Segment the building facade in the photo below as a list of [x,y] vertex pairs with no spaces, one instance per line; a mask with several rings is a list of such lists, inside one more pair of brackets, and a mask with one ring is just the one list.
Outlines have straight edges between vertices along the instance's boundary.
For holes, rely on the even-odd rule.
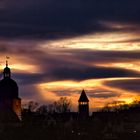
[[17,118],[21,119],[21,99],[19,98],[18,87],[17,83],[11,78],[11,71],[9,67],[8,68],[8,63],[6,60],[6,68],[5,66],[3,73],[3,77],[1,81],[0,79],[0,111],[3,112],[11,112],[17,116]]

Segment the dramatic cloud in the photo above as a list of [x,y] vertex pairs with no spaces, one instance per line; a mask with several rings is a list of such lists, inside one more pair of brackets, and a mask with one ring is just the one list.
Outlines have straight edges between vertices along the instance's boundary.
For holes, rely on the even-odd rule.
[[140,79],[131,79],[127,80],[118,80],[107,82],[105,82],[106,85],[112,87],[117,88],[128,91],[134,93],[132,92],[139,94],[140,92],[140,86],[139,88],[140,83]]
[[[105,0],[107,1],[101,0],[98,1],[94,0],[73,0],[69,1],[61,0],[61,2],[54,0],[35,0],[37,1],[32,0],[28,1],[22,0],[12,0],[14,1],[3,0],[2,5],[4,5],[4,8],[1,8],[1,12],[0,17],[1,18],[0,27],[1,31],[0,36],[3,37],[8,37],[12,38],[17,37],[27,38],[29,37],[46,38],[50,39],[70,37],[90,33],[113,31],[117,31],[124,30],[114,26],[107,26],[106,21],[111,21],[119,23],[123,23],[138,24],[139,26],[139,14],[140,10],[139,5],[140,4],[139,0],[123,0],[125,1],[117,0],[114,1],[110,0]],[[127,28],[126,30],[131,30]]]
[[[135,61],[139,59],[139,52],[128,52],[114,51],[116,52],[110,51],[102,51],[80,50],[61,50],[53,50],[48,49],[46,52],[38,50],[34,47],[33,51],[32,48],[29,51],[27,47],[22,48],[18,47],[14,51],[9,49],[10,52],[14,52],[17,57],[23,57],[22,61],[25,61],[30,64],[34,65],[39,69],[37,73],[33,70],[32,70],[28,72],[29,73],[20,71],[15,73],[14,74],[17,79],[21,79],[21,83],[28,84],[47,82],[51,81],[70,80],[75,80],[77,81],[90,79],[94,78],[104,78],[123,77],[138,77],[140,76],[139,72],[127,69],[111,67],[97,66],[96,64],[110,63],[125,62]],[[24,58],[25,55],[25,60]]]
[[91,91],[87,91],[89,97],[96,98],[102,98],[107,99],[105,98],[119,97],[120,95],[121,94],[111,92],[111,91],[95,90],[89,90]]

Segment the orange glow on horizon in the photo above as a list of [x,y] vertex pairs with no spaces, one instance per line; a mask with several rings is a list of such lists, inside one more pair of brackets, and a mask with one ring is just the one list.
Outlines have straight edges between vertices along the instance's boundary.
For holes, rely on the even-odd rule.
[[129,98],[122,98],[117,100],[120,101],[124,101],[125,104],[132,104],[134,102],[135,98],[133,97],[134,98],[131,97]]
[[[58,100],[61,97],[59,96],[65,96],[71,99],[72,100],[73,108],[76,108],[77,106],[77,102],[81,92],[84,88],[90,101],[90,109],[91,111],[99,109],[105,106],[106,104],[111,103],[115,101],[122,101],[126,104],[130,104],[137,98],[138,100],[139,96],[137,94],[128,92],[120,89],[108,87],[102,84],[106,81],[117,80],[124,79],[122,78],[106,78],[108,79],[103,79],[97,80],[93,79],[84,81],[82,82],[68,81],[64,81],[52,82],[38,85],[38,88],[42,97],[47,100],[52,101]],[[100,97],[101,98],[91,97],[89,94],[90,90],[94,95],[94,90],[99,90],[97,89],[102,89],[108,91],[112,91],[119,95],[115,97],[112,97],[106,98]],[[128,79],[133,79],[131,78],[125,78]],[[57,92],[58,91],[57,95],[55,92]],[[100,94],[100,90],[99,93],[97,94]],[[62,92],[62,95],[61,94]],[[91,94],[92,96],[92,93]]]

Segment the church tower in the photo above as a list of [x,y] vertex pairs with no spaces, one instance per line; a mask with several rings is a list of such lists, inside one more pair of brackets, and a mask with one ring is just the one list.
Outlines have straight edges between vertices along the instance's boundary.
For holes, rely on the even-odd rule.
[[[19,98],[18,91],[18,86],[16,82],[11,78],[11,71],[9,67],[8,66],[8,61],[6,61],[6,67],[4,69],[3,74],[3,78],[4,79],[0,80],[0,111],[3,112],[13,112],[13,116],[17,116],[18,119],[21,119],[21,99]],[[9,116],[10,118],[10,115]]]
[[89,115],[89,101],[87,96],[84,90],[82,90],[80,97],[78,101],[79,105],[78,107],[79,111],[79,117],[83,119],[87,118]]

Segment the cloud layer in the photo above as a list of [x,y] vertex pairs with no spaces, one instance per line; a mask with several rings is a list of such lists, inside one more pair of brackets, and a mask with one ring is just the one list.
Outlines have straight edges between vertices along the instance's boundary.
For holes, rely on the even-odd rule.
[[[2,37],[15,38],[13,37],[32,38],[37,38],[44,39],[42,38],[50,39],[63,38],[75,36],[90,33],[114,31],[120,31],[120,30],[124,31],[124,29],[119,29],[114,26],[106,24],[106,21],[116,22],[118,23],[137,24],[137,28],[135,30],[139,27],[139,14],[140,10],[139,5],[140,4],[139,0],[123,0],[125,1],[117,0],[114,1],[110,0],[105,0],[107,1],[102,0],[96,1],[98,0],[73,0],[69,1],[62,0],[59,2],[55,0],[35,0],[37,1],[32,0],[28,1],[22,0],[12,0],[14,1],[3,0],[1,3],[1,10],[0,19],[1,17],[0,28],[1,31],[0,36]],[[134,31],[134,28],[125,28],[125,30],[130,31],[130,29]]]

